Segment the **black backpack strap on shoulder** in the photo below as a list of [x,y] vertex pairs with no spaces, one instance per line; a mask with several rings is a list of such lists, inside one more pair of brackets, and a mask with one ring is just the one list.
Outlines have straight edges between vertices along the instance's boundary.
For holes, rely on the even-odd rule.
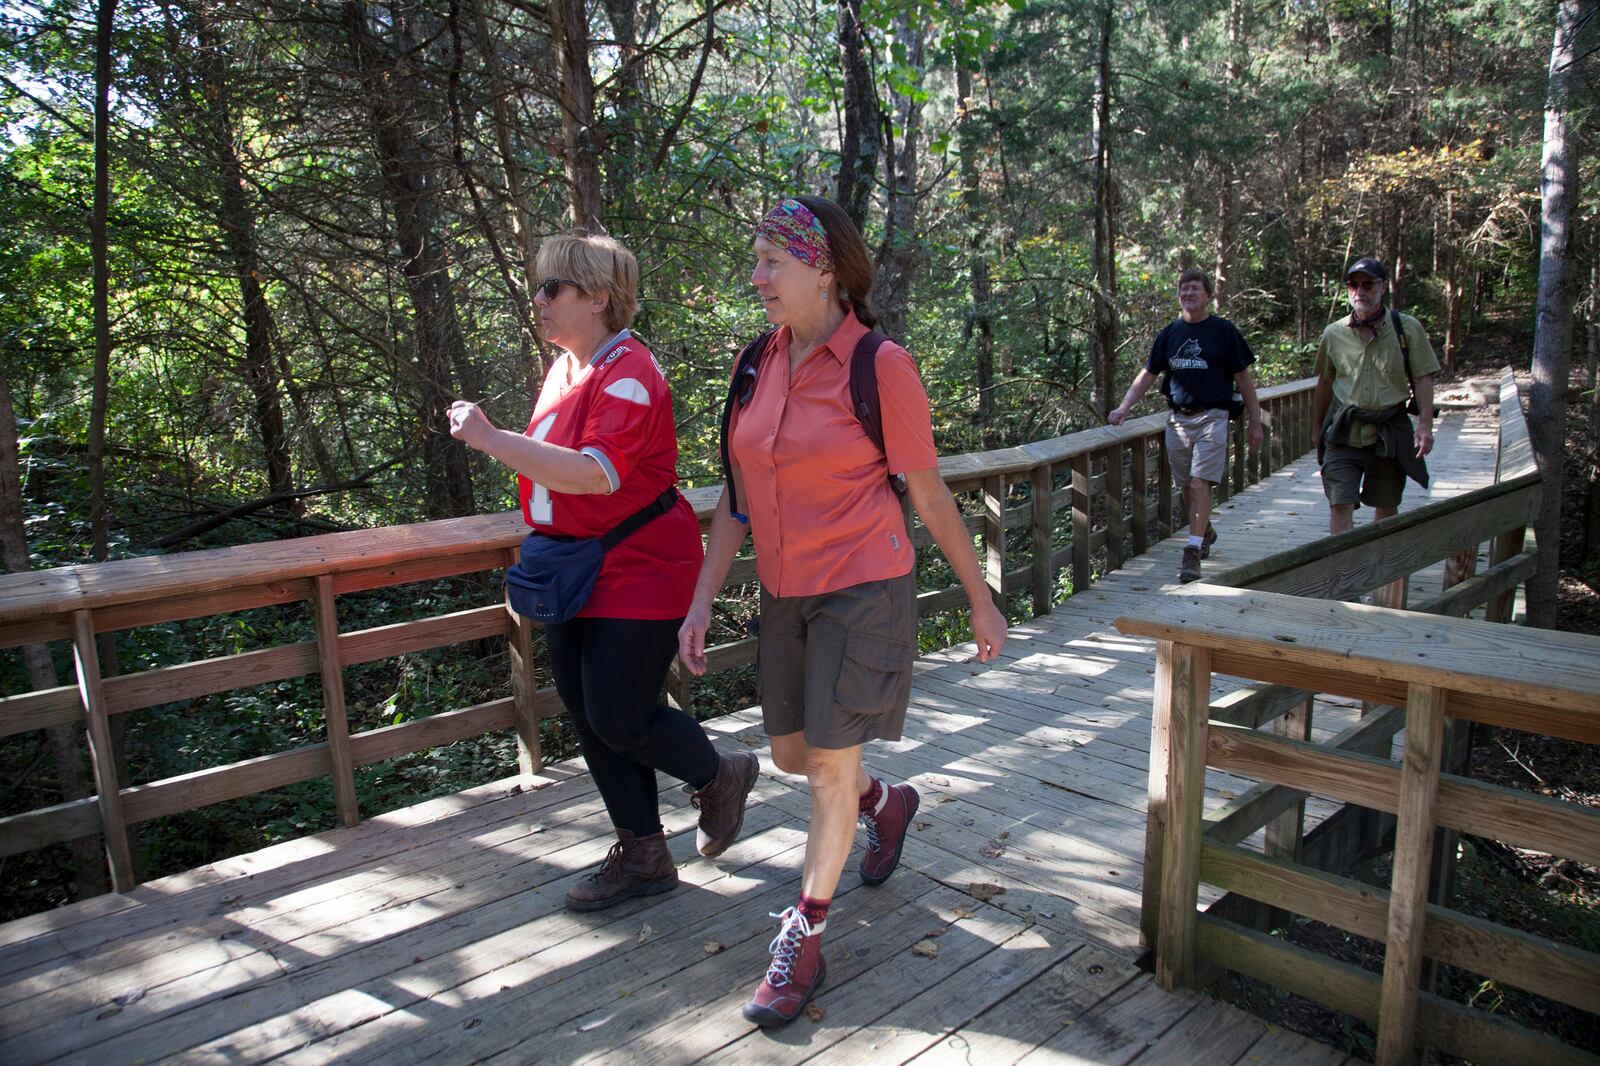
[[729,435],[734,407],[747,405],[753,396],[760,363],[768,342],[777,329],[773,328],[763,332],[743,348],[737,359],[722,413],[720,429],[720,455],[722,472],[731,515],[742,523],[748,523],[748,518],[738,512],[736,491],[732,474]]
[[676,503],[678,496],[675,486],[669,486],[662,494],[639,511],[628,517],[599,539],[603,550],[608,551],[641,527],[655,518],[670,511]]
[[1402,351],[1405,373],[1414,393],[1415,390],[1414,377],[1411,369],[1409,343],[1400,314],[1397,309],[1390,307],[1389,312],[1392,324]]
[[[881,346],[890,338],[869,329],[858,341],[853,352],[850,373],[850,389],[852,409],[868,438],[886,455],[876,370],[876,357]],[[906,495],[907,488],[904,476],[889,471],[887,477],[896,495]]]

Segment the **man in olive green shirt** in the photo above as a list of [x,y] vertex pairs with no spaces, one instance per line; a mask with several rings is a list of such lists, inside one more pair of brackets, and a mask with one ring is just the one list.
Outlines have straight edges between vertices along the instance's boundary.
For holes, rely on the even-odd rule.
[[[1320,427],[1318,451],[1325,493],[1330,505],[1330,534],[1351,529],[1354,509],[1362,502],[1372,507],[1376,521],[1396,514],[1408,476],[1426,488],[1429,478],[1423,460],[1433,447],[1433,380],[1440,367],[1425,330],[1413,316],[1390,312],[1385,303],[1388,276],[1381,261],[1362,257],[1349,266],[1346,277],[1351,314],[1327,326],[1320,340],[1315,371],[1318,379],[1313,398],[1314,423]],[[1407,415],[1406,406],[1414,395],[1418,412],[1415,427]],[[1409,374],[1405,353],[1395,327],[1397,319],[1409,350]]]

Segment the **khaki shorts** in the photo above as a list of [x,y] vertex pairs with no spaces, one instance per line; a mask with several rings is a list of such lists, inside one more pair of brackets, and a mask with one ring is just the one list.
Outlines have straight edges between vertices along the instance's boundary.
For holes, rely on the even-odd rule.
[[1364,504],[1376,508],[1399,508],[1407,478],[1398,460],[1391,457],[1378,457],[1375,444],[1361,449],[1337,444],[1326,444],[1321,472],[1326,497],[1331,505],[1351,505]]
[[910,573],[902,577],[869,582],[814,596],[776,597],[761,588],[758,646],[758,680],[765,729],[772,737],[802,732],[809,747],[843,750],[875,739],[898,740],[901,736],[909,697],[916,646],[916,610],[914,577]]
[[1182,487],[1192,478],[1201,478],[1215,485],[1222,481],[1226,472],[1229,430],[1228,411],[1221,409],[1209,409],[1194,415],[1185,415],[1171,410],[1165,433],[1165,442],[1175,481]]

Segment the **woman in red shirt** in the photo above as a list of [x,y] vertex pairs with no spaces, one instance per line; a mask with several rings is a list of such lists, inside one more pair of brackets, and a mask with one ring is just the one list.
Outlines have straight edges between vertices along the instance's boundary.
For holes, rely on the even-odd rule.
[[857,229],[838,205],[815,196],[783,200],[755,229],[753,284],[776,331],[768,338],[749,397],[735,408],[730,434],[731,471],[738,500],[749,516],[733,514],[725,491],[712,520],[706,558],[679,636],[679,654],[692,672],[703,674],[711,605],[748,530],[753,532],[761,597],[759,676],[764,722],[778,769],[807,776],[813,796],[799,903],[782,913],[769,970],[743,1013],[760,1026],[782,1025],[797,1016],[825,976],[820,944],[828,909],[852,845],[858,818],[868,834],[860,875],[867,886],[881,884],[894,870],[919,797],[910,784],[887,785],[862,770],[861,745],[871,739],[900,739],[916,647],[915,555],[899,502],[886,474],[903,474],[915,508],[966,590],[980,662],[999,654],[1007,624],[989,594],[963,521],[939,473],[926,394],[910,355],[892,340],[879,345],[875,358],[883,436],[882,450],[868,438],[851,406],[849,384],[852,351],[876,319],[866,301],[873,279],[872,259]]
[[[632,897],[670,891],[679,882],[659,818],[656,771],[661,770],[696,788],[692,802],[700,809],[698,849],[711,857],[730,845],[742,823],[745,800],[757,776],[758,762],[750,752],[718,756],[701,726],[684,712],[656,703],[702,558],[698,521],[681,494],[671,509],[653,518],[607,552],[593,591],[575,618],[545,627],[555,685],[579,736],[581,750],[619,837],[601,866],[567,892],[568,907],[584,911],[605,908]],[[611,237],[572,233],[549,240],[538,251],[537,270],[544,279],[534,297],[543,337],[564,351],[549,370],[527,429],[523,434],[495,428],[477,405],[459,400],[451,407],[451,435],[516,470],[523,516],[536,533],[583,538],[600,537],[675,487],[677,452],[671,395],[652,354],[628,329],[637,306],[638,267],[634,255]]]

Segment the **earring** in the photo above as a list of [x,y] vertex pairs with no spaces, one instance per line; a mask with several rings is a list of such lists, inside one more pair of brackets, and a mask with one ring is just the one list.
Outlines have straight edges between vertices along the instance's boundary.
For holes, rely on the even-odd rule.
[[819,293],[820,302],[825,304],[828,300],[828,286],[824,286],[820,288]]

